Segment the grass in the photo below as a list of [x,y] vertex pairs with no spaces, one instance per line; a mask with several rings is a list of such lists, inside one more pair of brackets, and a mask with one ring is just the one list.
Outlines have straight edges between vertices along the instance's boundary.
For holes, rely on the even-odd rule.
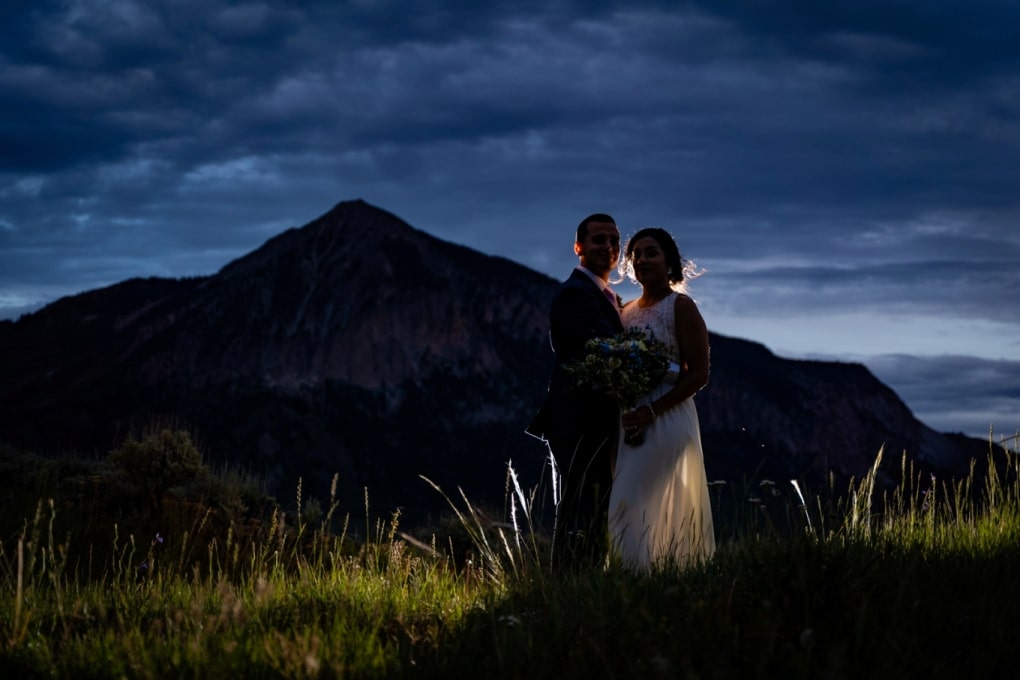
[[[324,512],[305,512],[301,490],[290,514],[241,490],[211,492],[200,470],[181,488],[161,488],[161,503],[152,507],[152,487],[123,480],[95,485],[85,513],[66,509],[59,494],[28,506],[6,505],[0,526],[0,671],[6,677],[142,678],[535,677],[999,677],[1020,662],[1014,647],[1020,603],[1020,479],[1015,437],[989,449],[989,474],[938,481],[915,473],[905,456],[899,464],[903,481],[893,490],[875,488],[882,452],[870,473],[841,493],[817,492],[764,480],[750,490],[734,485],[714,486],[716,505],[728,513],[717,553],[709,562],[683,570],[667,563],[646,576],[612,568],[604,572],[549,572],[545,536],[530,512],[536,502],[509,476],[507,522],[493,521],[460,494],[451,500],[452,520],[437,527],[404,529],[397,514],[366,525],[354,536],[332,493]],[[8,469],[24,464],[37,484],[21,484],[15,502],[41,491],[80,492],[76,479],[118,475],[79,466],[58,471],[7,453]],[[13,529],[9,520],[19,509],[23,520]]]

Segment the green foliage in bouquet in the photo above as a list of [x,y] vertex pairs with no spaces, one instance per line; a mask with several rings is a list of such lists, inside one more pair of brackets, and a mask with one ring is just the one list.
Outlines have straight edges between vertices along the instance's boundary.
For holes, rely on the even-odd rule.
[[576,384],[612,396],[623,408],[634,408],[638,400],[661,381],[669,369],[670,361],[667,348],[648,327],[644,329],[628,329],[610,338],[593,338],[586,343],[584,359],[567,366],[566,370],[575,379]]

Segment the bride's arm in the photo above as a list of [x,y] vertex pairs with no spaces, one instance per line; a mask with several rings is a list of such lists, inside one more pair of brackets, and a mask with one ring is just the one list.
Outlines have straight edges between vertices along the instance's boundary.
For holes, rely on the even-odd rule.
[[685,295],[678,295],[675,304],[675,328],[681,356],[686,366],[686,371],[672,392],[663,396],[676,395],[676,399],[673,405],[678,404],[694,395],[708,383],[710,368],[710,351],[708,333],[705,322],[693,300]]
[[710,364],[708,332],[704,321],[694,301],[686,295],[677,295],[675,302],[675,329],[681,357],[684,361],[684,370],[678,379],[673,389],[651,403],[651,410],[645,406],[640,406],[632,412],[623,415],[623,423],[625,427],[646,427],[660,414],[665,412],[694,395],[707,384]]

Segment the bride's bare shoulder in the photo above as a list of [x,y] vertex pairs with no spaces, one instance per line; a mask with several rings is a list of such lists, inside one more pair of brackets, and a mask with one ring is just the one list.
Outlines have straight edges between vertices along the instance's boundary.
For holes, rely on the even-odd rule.
[[700,317],[700,312],[694,299],[683,293],[676,293],[674,305],[674,310],[676,315],[684,317]]
[[674,304],[677,308],[684,307],[696,307],[695,301],[689,296],[687,294],[678,292],[675,296],[675,300]]

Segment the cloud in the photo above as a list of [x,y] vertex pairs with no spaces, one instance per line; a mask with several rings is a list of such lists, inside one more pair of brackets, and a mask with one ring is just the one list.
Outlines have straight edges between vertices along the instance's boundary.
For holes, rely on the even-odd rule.
[[[961,321],[976,319],[1007,321],[1020,316],[1020,300],[1009,292],[1020,289],[1020,272],[1015,264],[1019,260],[1006,252],[1001,257],[903,262],[789,266],[781,262],[761,262],[752,267],[741,267],[740,261],[729,261],[715,270],[716,275],[724,277],[727,288],[756,293],[748,296],[743,307],[739,296],[733,296],[732,303],[736,311],[754,313],[755,301],[767,296],[769,308],[781,311],[811,313],[849,309],[889,314],[942,316]],[[824,260],[824,253],[817,253],[816,258]]]
[[879,0],[836,0],[825,5],[775,0],[751,4],[729,0],[697,3],[706,11],[726,18],[757,43],[806,59],[851,63],[857,68],[870,70],[878,84],[909,96],[912,92],[936,88],[953,89],[982,77],[1011,73],[1020,58],[1020,50],[1011,36],[1012,27],[1020,20],[1020,7],[1007,0],[985,0],[973,5],[964,5],[948,0],[935,0],[924,3],[890,3]]
[[998,361],[962,356],[944,356],[924,358],[905,355],[886,355],[867,358],[867,365],[880,379],[896,387],[898,393],[911,407],[917,417],[930,426],[941,431],[961,431],[972,436],[988,438],[990,430],[995,433],[994,440],[999,436],[1010,437],[1020,431],[1020,362],[1002,360]]

